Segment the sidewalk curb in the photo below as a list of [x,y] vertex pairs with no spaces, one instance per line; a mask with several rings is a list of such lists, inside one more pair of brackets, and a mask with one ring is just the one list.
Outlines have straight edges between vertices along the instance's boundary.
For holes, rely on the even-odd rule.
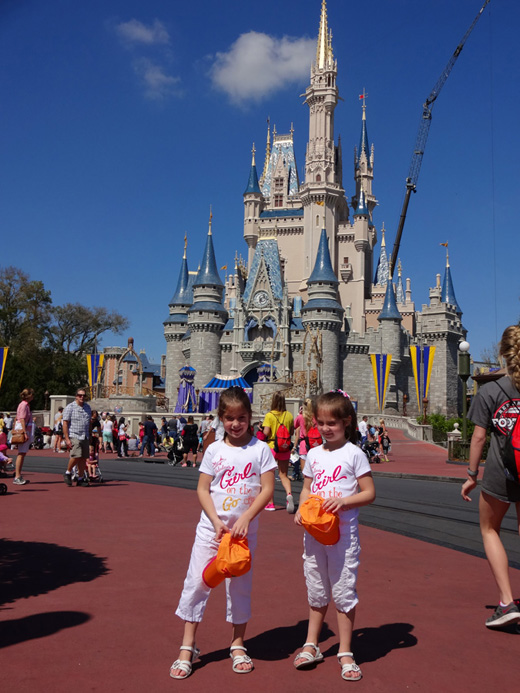
[[381,477],[397,478],[433,481],[464,483],[465,479],[459,477],[443,476],[428,474],[422,474],[401,472],[386,472],[373,470],[372,473],[374,477],[380,476]]

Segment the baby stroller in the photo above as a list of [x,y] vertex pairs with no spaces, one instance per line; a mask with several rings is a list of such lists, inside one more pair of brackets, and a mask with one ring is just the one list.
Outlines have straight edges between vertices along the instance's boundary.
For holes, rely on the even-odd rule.
[[168,464],[171,466],[175,466],[181,462],[183,458],[184,448],[183,441],[180,435],[175,440],[173,446],[169,449],[167,454],[168,460]]
[[372,442],[366,441],[361,447],[365,453],[370,463],[375,463],[379,464],[381,461],[379,450],[379,445],[376,440]]
[[[102,476],[99,464],[99,448],[95,454],[89,456],[86,464],[91,466],[90,471],[87,465],[83,476],[84,480],[90,483],[103,483],[104,480]],[[74,482],[79,479],[79,471],[77,466],[75,465],[72,471],[72,481]]]

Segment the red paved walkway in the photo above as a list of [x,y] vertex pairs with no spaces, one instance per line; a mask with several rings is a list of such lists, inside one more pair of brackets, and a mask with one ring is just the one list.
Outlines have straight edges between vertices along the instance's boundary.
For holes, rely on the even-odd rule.
[[[4,691],[131,691],[222,691],[230,689],[312,692],[344,686],[335,657],[337,643],[335,619],[331,612],[322,646],[327,659],[313,671],[295,671],[291,664],[295,651],[304,641],[307,610],[301,559],[301,531],[284,511],[263,514],[255,569],[254,614],[248,633],[250,651],[257,669],[247,677],[232,674],[227,648],[231,631],[224,621],[223,589],[215,590],[197,640],[204,657],[188,681],[173,681],[167,671],[176,655],[183,624],[173,614],[181,590],[199,510],[194,491],[116,481],[87,489],[66,487],[58,475],[27,473],[31,485],[14,490],[9,480],[9,495],[0,497],[4,541],[0,542],[1,569],[0,678]],[[511,690],[519,642],[512,634],[490,632],[482,625],[497,597],[487,565],[483,560],[434,545],[361,526],[363,552],[359,580],[360,603],[353,647],[365,675],[356,690],[385,691],[488,691],[493,688]],[[399,459],[384,466],[397,470],[408,464],[423,469],[435,463],[424,446],[402,445]],[[397,437],[394,433],[394,455],[397,459]],[[518,571],[512,573],[518,587]]]

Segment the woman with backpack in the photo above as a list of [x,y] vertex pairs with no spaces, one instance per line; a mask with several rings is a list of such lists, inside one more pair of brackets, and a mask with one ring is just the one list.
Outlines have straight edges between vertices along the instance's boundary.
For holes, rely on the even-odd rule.
[[[294,431],[294,423],[292,414],[286,410],[285,395],[281,392],[277,392],[272,395],[271,409],[266,415],[262,424],[263,433],[266,437],[266,441],[270,448],[278,464],[279,476],[286,493],[286,508],[288,513],[294,513],[295,508],[294,501],[291,491],[291,483],[288,476],[288,469],[292,445],[291,439]],[[275,511],[273,497],[264,508],[269,511]]]
[[487,454],[479,504],[480,526],[486,556],[498,588],[500,602],[493,615],[487,619],[485,625],[489,628],[501,628],[520,621],[520,611],[514,600],[510,581],[508,559],[500,537],[501,524],[510,504],[515,503],[517,516],[520,521],[520,338],[520,325],[507,327],[503,334],[498,351],[506,365],[506,376],[482,386],[477,393],[471,405],[468,417],[475,425],[470,447],[468,478],[462,487],[461,496],[466,501],[470,501],[469,493],[476,487],[479,467],[488,428],[491,434],[489,450]]
[[308,398],[304,400],[304,405],[300,408],[300,412],[295,421],[295,438],[297,442],[297,450],[299,454],[298,464],[294,466],[294,473],[291,481],[304,480],[300,470],[305,463],[308,451],[312,448],[322,444],[322,439],[317,428],[313,413],[312,400]]

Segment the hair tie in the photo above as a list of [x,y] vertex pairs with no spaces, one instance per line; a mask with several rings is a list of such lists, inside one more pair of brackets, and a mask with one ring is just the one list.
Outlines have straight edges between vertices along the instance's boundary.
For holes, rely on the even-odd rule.
[[333,392],[340,394],[345,397],[345,398],[350,399],[350,397],[347,392],[339,388],[337,388],[330,391]]

